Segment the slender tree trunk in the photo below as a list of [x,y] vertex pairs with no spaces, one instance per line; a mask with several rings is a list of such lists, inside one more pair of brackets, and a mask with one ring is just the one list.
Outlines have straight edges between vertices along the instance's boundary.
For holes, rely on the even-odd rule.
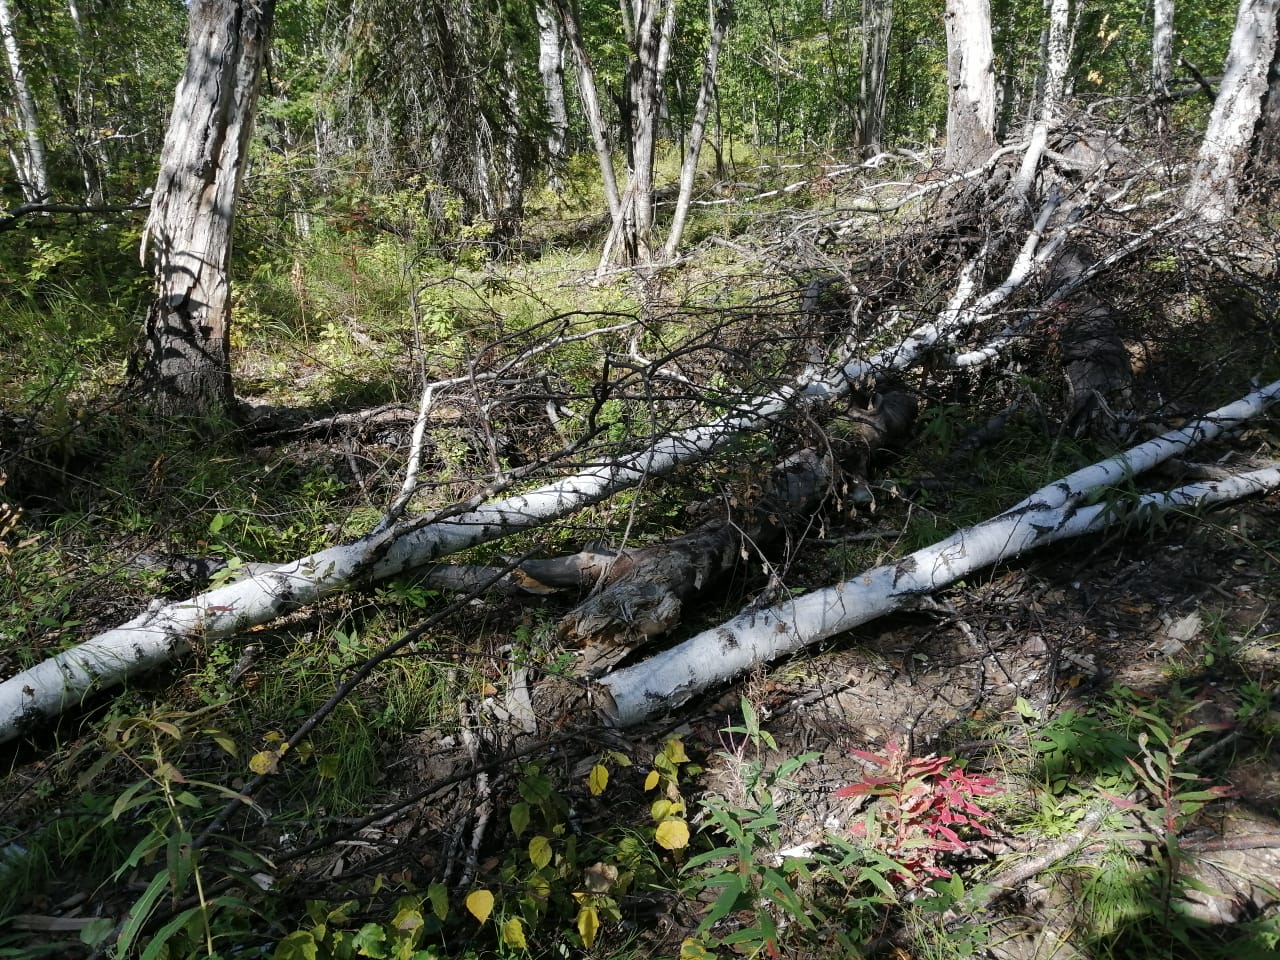
[[984,160],[994,148],[995,90],[990,5],[989,0],[946,0],[945,20],[947,35],[949,92],[948,98],[946,165],[954,169],[966,169]]
[[674,32],[676,0],[633,0],[635,34],[629,87],[633,118],[633,168],[630,173],[631,199],[633,211],[632,235],[625,238],[627,248],[641,263],[653,260],[654,238],[654,166],[656,155],[657,131],[661,112],[663,84],[670,58],[671,39]]
[[664,259],[671,260],[680,244],[689,209],[702,144],[705,134],[710,104],[714,94],[719,54],[732,14],[732,0],[716,0],[713,7],[712,28],[686,150],[682,165],[679,192],[670,229],[663,252]]
[[893,0],[863,0],[862,11],[861,68],[860,94],[856,118],[855,143],[864,154],[874,154],[881,151],[887,88],[887,72],[894,11]]
[[615,226],[620,223],[623,215],[622,206],[613,160],[593,69],[582,35],[576,4],[571,0],[551,0],[574,59],[577,74],[580,97],[599,163],[606,203]]
[[1184,210],[1207,224],[1228,219],[1234,211],[1239,191],[1238,179],[1261,115],[1268,75],[1277,47],[1277,16],[1280,11],[1280,0],[1241,0],[1223,76],[1200,150],[1198,163],[1184,201]]
[[144,256],[150,241],[155,262],[156,299],[148,315],[139,377],[155,411],[164,415],[203,416],[227,409],[232,401],[229,348],[231,235],[237,195],[243,175],[254,117],[260,71],[267,55],[275,0],[194,0],[190,12],[187,66],[177,88],[174,108],[160,160],[160,173],[143,243]]
[[1049,15],[1046,56],[1043,68],[1038,116],[1032,131],[1031,140],[1014,184],[1014,195],[1025,203],[1030,203],[1036,171],[1047,144],[1048,133],[1057,122],[1059,107],[1064,94],[1066,74],[1070,61],[1072,32],[1070,26],[1070,0],[1045,0]]
[[564,42],[559,21],[549,6],[540,3],[536,12],[539,29],[539,72],[541,77],[548,122],[547,145],[550,168],[549,180],[554,190],[561,186],[560,170],[565,159],[565,145],[568,122],[564,86]]
[[1170,94],[1173,78],[1173,32],[1174,0],[1153,0],[1152,58],[1151,67],[1151,93],[1154,103],[1155,118],[1157,133],[1166,133],[1168,129]]
[[24,70],[8,0],[0,0],[0,29],[9,69],[9,78],[15,102],[17,119],[22,132],[20,144],[11,147],[11,155],[20,187],[27,202],[40,202],[50,195],[48,170],[35,100]]

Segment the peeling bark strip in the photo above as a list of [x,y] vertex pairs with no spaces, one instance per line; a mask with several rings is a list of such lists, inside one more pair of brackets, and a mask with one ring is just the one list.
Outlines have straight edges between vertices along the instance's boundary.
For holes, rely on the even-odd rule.
[[175,103],[160,160],[160,171],[142,246],[144,259],[151,240],[155,259],[156,299],[148,315],[139,376],[158,414],[200,416],[226,409],[231,404],[229,271],[235,202],[244,172],[253,124],[260,72],[269,46],[275,0],[196,0],[190,6],[187,66],[175,93]]
[[1089,494],[1111,488],[1204,441],[1211,440],[1261,414],[1280,399],[1278,381],[1196,421],[1049,484],[1006,511],[893,563],[874,568],[851,580],[766,609],[750,610],[642,663],[612,673],[600,681],[605,718],[618,726],[633,725],[666,711],[760,663],[771,661],[908,605],[974,571],[1042,545],[1093,532],[1122,521],[1180,508],[1203,508],[1280,488],[1280,467],[1140,496],[1126,503],[1114,500],[1085,505]]

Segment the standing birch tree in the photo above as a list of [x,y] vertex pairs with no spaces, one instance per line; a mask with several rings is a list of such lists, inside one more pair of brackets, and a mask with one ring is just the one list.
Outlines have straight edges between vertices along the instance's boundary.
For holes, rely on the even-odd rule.
[[1161,133],[1167,132],[1173,72],[1174,0],[1153,0],[1152,49],[1150,83],[1156,121],[1157,131]]
[[673,220],[663,250],[664,259],[671,260],[679,247],[690,206],[697,167],[706,130],[709,108],[713,98],[720,50],[732,15],[732,0],[712,0],[711,14],[712,20],[711,34],[680,175],[679,191],[673,215]]
[[156,278],[156,296],[147,317],[138,377],[154,411],[167,416],[205,416],[229,408],[233,398],[230,365],[231,306],[229,268],[236,200],[245,170],[256,105],[260,74],[268,52],[275,0],[194,0],[190,8],[187,65],[176,91],[174,106],[160,160],[160,171],[142,244],[144,258],[150,245]]
[[990,0],[946,0],[945,18],[948,58],[948,93],[946,163],[951,169],[966,169],[985,159],[995,146],[995,76],[993,63]]
[[[620,189],[593,63],[584,38],[579,7],[571,0],[552,0],[576,67],[580,98],[597,156],[612,225],[601,259],[601,271],[616,262],[648,264],[660,253],[670,257],[683,229],[684,216],[677,217],[676,241],[659,244],[655,232],[655,163],[660,128],[665,115],[665,88],[676,28],[677,0],[621,0],[622,30],[627,52],[619,110],[621,117],[621,142],[626,158],[626,179]],[[680,188],[686,213],[708,113],[715,86],[719,54],[733,9],[729,2],[711,3],[711,30],[681,178],[690,180],[688,189]]]
[[1235,210],[1239,192],[1239,178],[1259,121],[1268,84],[1268,74],[1277,48],[1277,17],[1280,12],[1280,0],[1240,0],[1223,77],[1199,152],[1197,165],[1184,198],[1184,210],[1205,223],[1216,223],[1228,219]]
[[26,202],[38,202],[47,198],[50,192],[48,171],[36,104],[23,64],[11,9],[8,0],[0,0],[0,28],[8,67],[7,71],[19,136],[9,141],[8,148],[19,186]]
[[558,18],[547,3],[539,3],[536,10],[539,41],[539,69],[547,115],[547,149],[551,183],[557,190],[560,185],[560,168],[564,162],[568,120],[564,84],[564,42]]

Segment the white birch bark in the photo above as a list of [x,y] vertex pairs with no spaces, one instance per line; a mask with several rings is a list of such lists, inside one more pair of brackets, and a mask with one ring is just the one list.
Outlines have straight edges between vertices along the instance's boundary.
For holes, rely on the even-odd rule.
[[540,3],[536,11],[539,33],[539,73],[541,78],[548,123],[547,146],[551,169],[550,182],[554,190],[559,188],[560,181],[559,167],[563,164],[568,121],[564,87],[564,42],[559,22],[553,11],[545,3]]
[[759,429],[805,402],[839,398],[855,383],[912,367],[941,341],[955,335],[1007,299],[1062,246],[1067,234],[1061,233],[1042,243],[1040,234],[1055,206],[1048,203],[1005,280],[973,301],[976,262],[967,267],[948,306],[939,317],[920,326],[900,342],[868,358],[812,371],[773,393],[745,401],[731,414],[664,438],[640,452],[497,502],[460,508],[464,511],[438,520],[418,519],[308,556],[182,601],[155,604],[142,614],[0,683],[0,743],[14,739],[97,691],[186,654],[197,639],[206,641],[231,636],[355,585],[387,579],[472,546],[538,527],[679,466],[700,460],[744,432]]
[[706,130],[708,114],[715,87],[719,55],[732,13],[732,0],[713,0],[712,28],[686,150],[681,169],[679,192],[673,214],[672,223],[664,246],[663,257],[667,260],[673,259],[681,241],[690,206],[700,153]]
[[574,60],[580,97],[601,171],[604,195],[615,229],[623,217],[621,197],[617,182],[612,153],[602,112],[593,67],[583,39],[577,10],[573,0],[551,0]]
[[139,375],[155,410],[161,414],[205,416],[225,408],[231,403],[230,348],[230,278],[231,238],[236,199],[245,169],[257,99],[259,74],[269,46],[275,0],[195,0],[190,9],[187,66],[175,94],[175,103],[160,160],[160,171],[142,244],[144,257],[150,241],[155,262],[156,298],[146,320],[146,341]]
[[1045,0],[1049,11],[1049,21],[1047,41],[1047,56],[1043,70],[1039,111],[1029,144],[1013,186],[1014,196],[1025,203],[1031,200],[1036,172],[1047,145],[1048,134],[1057,123],[1060,104],[1063,96],[1071,49],[1070,0]]
[[1154,101],[1157,129],[1159,133],[1167,132],[1169,108],[1173,75],[1174,0],[1153,0],[1152,55],[1150,81],[1150,91]]
[[23,66],[8,0],[0,0],[0,38],[3,42],[8,66],[8,76],[15,102],[17,118],[22,132],[20,143],[11,149],[11,159],[15,165],[15,172],[25,200],[29,203],[41,202],[49,197],[50,191],[48,171],[35,100]]
[[748,611],[648,660],[605,676],[599,681],[604,717],[618,726],[633,725],[668,710],[760,663],[768,662],[902,608],[979,569],[1017,556],[1028,549],[1097,531],[1124,520],[1176,508],[1199,508],[1275,489],[1280,483],[1280,470],[1275,467],[1222,481],[1196,484],[1173,491],[1144,495],[1127,504],[1118,499],[1087,504],[1089,494],[1115,487],[1195,445],[1213,439],[1263,413],[1280,398],[1280,380],[1198,420],[1047,485],[996,517],[959,531],[896,562],[872,569],[853,579],[766,609]]
[[632,0],[635,39],[632,56],[630,86],[633,116],[632,168],[628,184],[632,205],[631,235],[625,237],[628,252],[643,264],[652,261],[654,249],[654,165],[656,157],[657,133],[661,111],[663,87],[670,58],[670,50],[675,24],[676,0]]
[[1184,199],[1184,210],[1207,224],[1223,221],[1233,214],[1238,194],[1238,176],[1243,165],[1261,113],[1263,98],[1267,88],[1267,76],[1277,45],[1277,14],[1280,9],[1280,0],[1240,0],[1223,77],[1199,152],[1197,166]]
[[946,164],[950,169],[965,169],[983,161],[995,147],[995,81],[991,27],[990,0],[946,0],[945,21],[947,36],[949,92],[948,97]]

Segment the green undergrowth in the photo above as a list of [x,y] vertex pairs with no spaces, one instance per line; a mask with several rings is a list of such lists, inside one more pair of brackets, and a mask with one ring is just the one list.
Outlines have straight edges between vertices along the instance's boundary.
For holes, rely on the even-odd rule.
[[[0,918],[41,912],[85,894],[95,914],[78,939],[128,957],[269,956],[281,958],[594,956],[765,957],[856,956],[873,945],[927,958],[979,956],[1000,934],[995,916],[974,906],[996,868],[980,845],[992,835],[1038,843],[1067,835],[1097,802],[1109,802],[1105,854],[1056,869],[1086,906],[1075,926],[1103,960],[1173,949],[1214,957],[1212,937],[1179,915],[1178,835],[1221,802],[1222,770],[1194,756],[1218,731],[1198,720],[1191,682],[1204,668],[1235,669],[1250,744],[1275,737],[1268,674],[1235,658],[1227,627],[1157,694],[1118,688],[1053,708],[1028,704],[997,722],[1001,754],[968,762],[890,741],[859,750],[863,778],[821,788],[860,806],[800,849],[788,832],[819,759],[777,740],[750,701],[709,750],[678,734],[653,743],[576,743],[493,767],[486,794],[426,794],[407,819],[351,825],[455,772],[432,767],[486,722],[477,705],[507,693],[518,670],[539,681],[573,673],[556,624],[573,599],[481,599],[449,611],[300,735],[362,664],[445,608],[451,598],[408,578],[350,592],[231,638],[196,638],[191,656],[108,703],[95,697],[11,764],[0,807]],[[503,489],[511,494],[700,418],[729,413],[742,394],[770,390],[803,360],[808,345],[796,336],[795,279],[757,276],[724,247],[709,247],[644,285],[624,276],[588,283],[596,247],[550,224],[536,258],[495,261],[491,225],[465,221],[447,199],[429,216],[422,182],[376,198],[349,184],[302,219],[275,215],[286,182],[271,170],[243,216],[234,276],[239,397],[316,416],[386,403],[415,406],[423,382],[513,367],[482,411],[480,389],[437,397],[414,514],[448,505],[568,444],[595,438],[589,452]],[[0,490],[0,667],[4,676],[133,615],[153,599],[179,600],[240,575],[248,563],[290,560],[373,529],[400,487],[407,437],[268,439],[227,421],[194,431],[132,414],[116,395],[146,276],[123,259],[137,232],[122,228],[97,245],[30,241],[24,269],[3,261],[14,291],[0,297],[0,371],[24,419],[24,447]],[[978,417],[948,389],[925,396],[919,430],[872,488],[875,504],[841,504],[814,523],[829,534],[796,569],[746,556],[740,575],[684,617],[689,630],[715,623],[763,590],[769,573],[801,569],[823,584],[895,558],[1014,504],[1029,492],[1108,451],[1070,438],[1039,411],[1055,406],[1048,374],[1040,370],[994,383],[977,406],[993,414],[1021,390],[1032,400],[985,449],[964,447]],[[564,555],[599,541],[627,547],[664,541],[702,520],[690,503],[723,513],[814,429],[809,424],[742,439],[712,459],[585,509],[566,522],[470,551],[456,560],[498,566],[521,554]],[[722,207],[696,213],[689,240],[753,229],[776,210]],[[535,201],[571,221],[595,189],[588,166],[568,170],[564,194]],[[776,189],[806,172],[735,158],[751,189]],[[830,189],[780,196],[777,209],[836,205]],[[22,932],[0,927],[0,956],[34,956]],[[882,522],[891,532],[844,542],[841,532]],[[1236,933],[1260,944],[1273,934],[1262,924]],[[712,787],[711,764],[735,774]]]

